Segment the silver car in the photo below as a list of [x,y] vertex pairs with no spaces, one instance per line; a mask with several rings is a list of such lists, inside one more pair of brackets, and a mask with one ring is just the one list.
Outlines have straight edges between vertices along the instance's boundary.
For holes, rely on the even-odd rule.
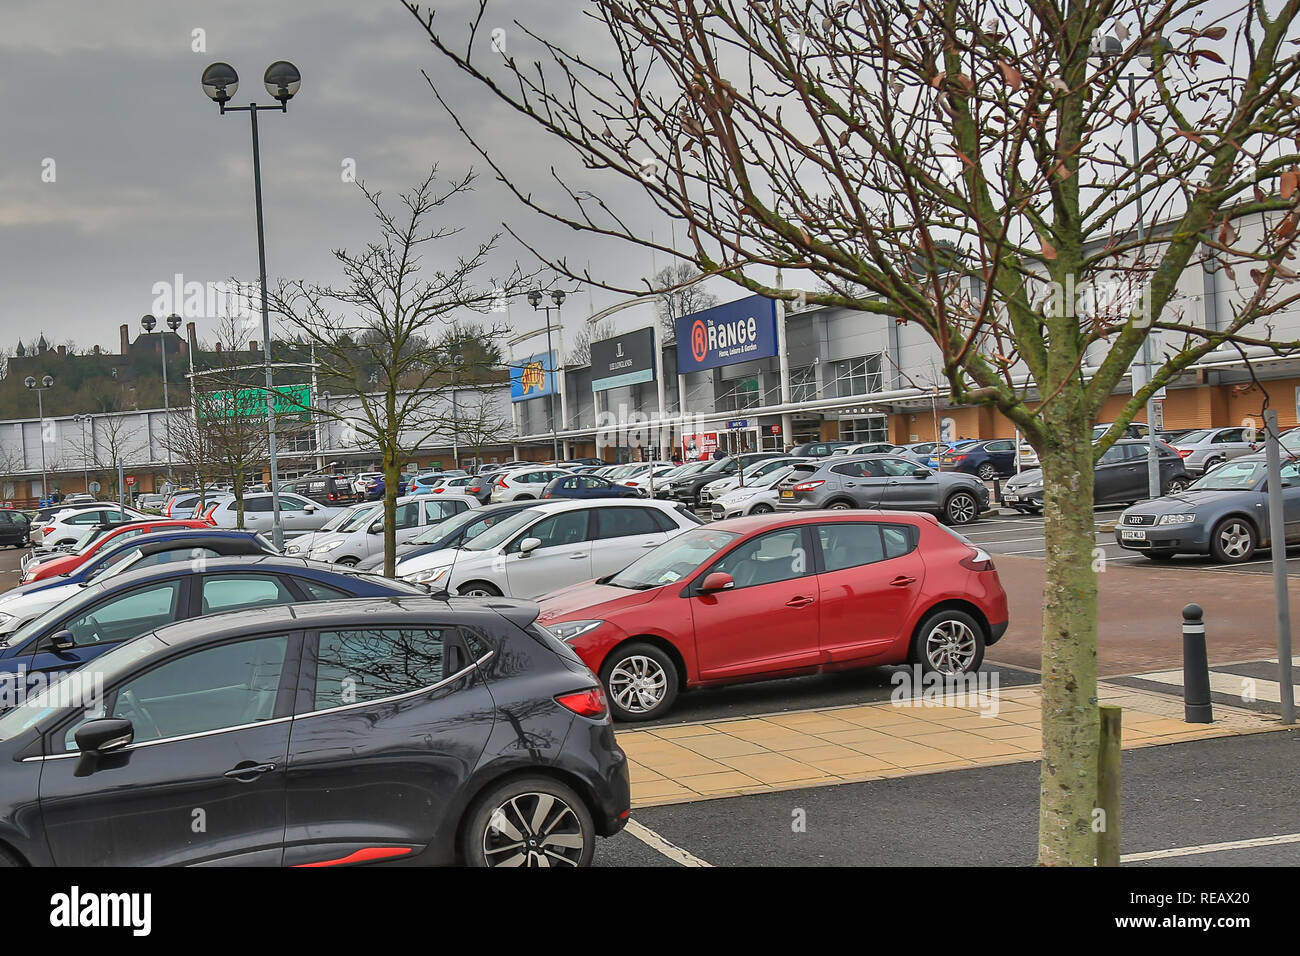
[[885,455],[865,455],[846,458],[832,457],[819,463],[793,465],[791,474],[778,483],[777,511],[828,509],[875,508],[933,513],[950,524],[959,525],[976,520],[989,506],[988,489],[980,479],[963,473],[939,472],[904,458]]
[[1262,436],[1255,433],[1253,429],[1237,427],[1203,429],[1180,436],[1171,443],[1178,451],[1188,472],[1194,474],[1203,474],[1231,460],[1255,451],[1262,447]]
[[[354,565],[378,553],[382,554],[384,546],[384,519],[382,502],[377,502],[375,511],[365,510],[364,516],[331,533],[314,535],[307,558],[311,560],[342,565]],[[398,498],[396,502],[396,544],[400,547],[416,536],[427,526],[440,523],[458,513],[478,507],[478,500],[466,495],[438,496],[415,494]]]
[[[334,517],[340,509],[324,505],[293,493],[281,493],[279,497],[283,532],[286,538],[317,530]],[[244,529],[270,533],[273,523],[272,493],[250,494],[244,497]],[[218,528],[233,529],[238,527],[238,501],[232,496],[227,500],[222,500],[208,517]]]

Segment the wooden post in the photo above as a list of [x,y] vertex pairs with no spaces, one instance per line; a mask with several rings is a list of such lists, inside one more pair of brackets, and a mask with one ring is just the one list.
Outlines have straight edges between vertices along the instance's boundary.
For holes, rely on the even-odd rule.
[[1096,865],[1100,867],[1118,867],[1120,863],[1121,742],[1122,708],[1114,706],[1100,706],[1098,766],[1097,805],[1102,812],[1097,830]]

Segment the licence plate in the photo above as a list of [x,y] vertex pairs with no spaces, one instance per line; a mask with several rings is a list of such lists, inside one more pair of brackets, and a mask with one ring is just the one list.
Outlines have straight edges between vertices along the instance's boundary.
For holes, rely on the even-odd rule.
[[1019,496],[1015,494],[1008,494],[1004,493],[1003,498],[1004,502],[1015,502],[1019,501]]
[[793,498],[794,496],[793,490],[786,489],[782,489],[780,493],[780,498]]
[[1121,529],[1121,538],[1124,540],[1146,540],[1146,531],[1143,529]]

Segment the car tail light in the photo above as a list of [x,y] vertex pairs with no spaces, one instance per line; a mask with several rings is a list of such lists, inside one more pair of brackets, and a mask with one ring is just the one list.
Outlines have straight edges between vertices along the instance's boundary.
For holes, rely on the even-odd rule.
[[601,718],[607,713],[607,703],[603,688],[598,686],[582,691],[555,697],[556,702],[578,715],[590,718]]
[[46,535],[51,533],[55,530],[53,525],[46,527],[42,529],[42,535]]
[[1189,456],[1192,452],[1192,449],[1176,449],[1180,457],[1184,458]]
[[974,549],[971,553],[959,561],[960,565],[972,571],[988,571],[995,570],[995,566],[990,554],[982,549]]
[[805,492],[810,491],[824,484],[824,480],[818,480],[801,482],[793,486],[793,490],[799,492]]
[[963,454],[961,455],[956,455],[950,456],[949,460],[954,461],[959,461],[963,460],[969,456]]
[[435,494],[442,493],[445,489],[440,487],[432,489],[432,492]]
[[497,486],[504,489],[508,487],[505,476],[502,476],[498,481]]
[[201,519],[206,521],[210,524],[215,525],[215,520],[213,516],[217,506],[214,504],[201,514]]

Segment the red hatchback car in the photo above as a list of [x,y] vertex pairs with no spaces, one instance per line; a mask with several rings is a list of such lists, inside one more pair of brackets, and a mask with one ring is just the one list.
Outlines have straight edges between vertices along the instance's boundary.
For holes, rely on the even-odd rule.
[[1009,622],[1006,596],[990,556],[928,515],[911,512],[820,511],[788,516],[765,515],[718,521],[671,539],[613,575],[543,596],[538,622],[571,646],[603,682],[616,718],[648,721],[669,711],[680,689],[912,662],[929,671],[952,674],[977,670],[986,649],[1004,634]]
[[211,527],[208,521],[189,519],[161,519],[126,523],[107,531],[95,539],[82,551],[42,561],[30,567],[22,580],[24,584],[60,575],[68,574],[105,548],[112,547],[133,536],[154,531],[202,528]]

